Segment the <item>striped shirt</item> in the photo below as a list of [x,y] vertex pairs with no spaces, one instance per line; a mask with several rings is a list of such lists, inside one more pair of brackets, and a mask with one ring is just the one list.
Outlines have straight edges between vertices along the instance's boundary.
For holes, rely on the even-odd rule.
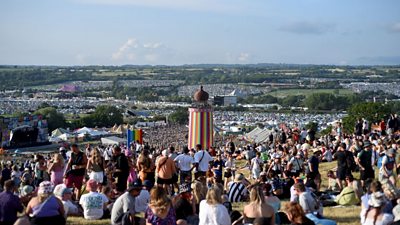
[[240,202],[242,197],[247,194],[248,191],[244,184],[240,182],[234,182],[229,185],[229,190],[228,195],[230,203],[231,202]]

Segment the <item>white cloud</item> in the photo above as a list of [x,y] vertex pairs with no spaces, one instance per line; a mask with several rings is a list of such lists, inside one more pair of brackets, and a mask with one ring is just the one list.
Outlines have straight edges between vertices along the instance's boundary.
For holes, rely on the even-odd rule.
[[168,58],[169,50],[162,42],[146,42],[144,43],[134,38],[129,38],[126,42],[119,47],[111,56],[112,60],[116,63],[121,64],[130,63],[139,64],[150,63],[154,64],[159,63],[160,58],[164,60]]
[[145,48],[156,49],[162,47],[163,45],[163,44],[159,42],[157,43],[149,43],[143,44],[144,49]]
[[121,59],[125,57],[125,53],[131,49],[132,48],[138,48],[139,44],[138,46],[136,39],[131,38],[127,40],[116,52],[112,54],[112,58],[113,60],[117,60]]
[[243,62],[247,62],[249,60],[250,54],[248,53],[240,53],[239,58],[238,56],[238,61]]

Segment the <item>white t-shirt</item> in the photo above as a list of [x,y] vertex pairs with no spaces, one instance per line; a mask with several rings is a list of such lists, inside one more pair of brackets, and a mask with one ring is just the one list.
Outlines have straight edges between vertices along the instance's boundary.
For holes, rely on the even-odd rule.
[[111,149],[106,148],[106,150],[105,148],[103,154],[104,160],[108,161],[111,160],[111,156],[112,154],[110,150]]
[[62,201],[64,208],[65,213],[65,217],[67,217],[67,215],[72,214],[77,214],[79,211],[78,207],[72,203],[72,202],[68,200],[69,201]]
[[192,163],[194,162],[193,157],[189,156],[191,155],[183,154],[179,154],[174,160],[178,165],[179,169],[182,171],[190,171],[192,167]]
[[145,212],[148,206],[149,201],[150,199],[150,195],[148,190],[141,190],[140,194],[136,197],[135,198],[135,208],[136,212],[140,213],[141,212]]
[[261,169],[261,166],[263,162],[260,158],[253,158],[251,161],[252,172],[253,171],[258,172],[256,171],[261,171],[262,167]]
[[89,193],[82,195],[80,200],[79,202],[82,207],[84,211],[84,217],[85,219],[94,220],[99,219],[103,216],[103,212],[104,204],[108,202],[108,199],[104,194],[96,192],[89,192]]
[[[213,160],[213,159],[209,154],[207,151],[203,150],[199,151],[194,155],[194,161],[197,163],[199,163],[198,170],[204,172],[208,171],[209,167],[209,162]],[[203,153],[204,151],[204,155],[203,157]],[[200,160],[201,158],[201,162]]]
[[200,217],[199,225],[231,225],[231,221],[230,216],[226,207],[222,204],[210,205],[205,201],[207,200],[204,200],[200,202],[199,211],[199,219]]
[[388,225],[392,224],[394,218],[392,214],[384,213],[383,212],[382,220],[377,220],[374,224],[374,220],[370,218],[365,219],[365,214],[366,216],[367,209],[363,209],[360,214],[361,222],[362,225]]

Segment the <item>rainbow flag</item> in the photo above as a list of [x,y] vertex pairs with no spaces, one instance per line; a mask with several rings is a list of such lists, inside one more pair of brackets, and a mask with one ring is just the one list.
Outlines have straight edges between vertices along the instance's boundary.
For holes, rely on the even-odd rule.
[[131,146],[129,145],[133,142],[139,141],[140,144],[143,144],[143,131],[140,129],[136,129],[130,130],[132,129],[127,129],[127,146]]

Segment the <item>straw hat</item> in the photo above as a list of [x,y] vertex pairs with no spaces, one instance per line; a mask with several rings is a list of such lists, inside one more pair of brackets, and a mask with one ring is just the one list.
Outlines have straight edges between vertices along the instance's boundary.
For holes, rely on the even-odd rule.
[[234,183],[235,182],[240,182],[244,180],[244,175],[241,173],[239,173],[235,175]]

